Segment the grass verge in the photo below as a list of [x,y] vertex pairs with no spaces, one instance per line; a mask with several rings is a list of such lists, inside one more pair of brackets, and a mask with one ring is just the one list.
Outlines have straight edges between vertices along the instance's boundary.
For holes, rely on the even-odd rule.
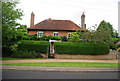
[[[43,63],[21,63],[7,64],[2,64],[5,65],[9,65],[22,66],[35,66],[48,67],[118,67],[118,63],[103,63],[89,62],[45,62]],[[120,64],[119,65],[120,67]]]

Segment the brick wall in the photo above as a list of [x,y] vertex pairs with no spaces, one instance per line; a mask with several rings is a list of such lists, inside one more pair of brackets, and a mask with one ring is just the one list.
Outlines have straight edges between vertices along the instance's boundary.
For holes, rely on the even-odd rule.
[[68,54],[55,54],[54,57],[56,59],[80,59],[93,60],[113,60],[118,59],[118,55],[115,53],[113,52],[108,53],[110,54],[104,55],[82,55]]
[[29,35],[32,35],[37,34],[37,31],[29,31]]
[[[68,33],[72,33],[71,32],[65,31],[43,31],[45,36],[50,36],[51,35],[52,37],[54,32],[58,32],[59,33],[58,36],[64,36],[68,37]],[[37,31],[29,31],[29,35],[32,35],[37,34]]]
[[[91,60],[111,60],[120,59],[120,52],[115,51],[111,51],[109,54],[105,55],[78,55],[72,54],[74,55],[70,54],[54,54],[54,59],[80,59],[84,60],[82,59]],[[43,54],[44,59],[45,58],[48,58],[48,54]]]

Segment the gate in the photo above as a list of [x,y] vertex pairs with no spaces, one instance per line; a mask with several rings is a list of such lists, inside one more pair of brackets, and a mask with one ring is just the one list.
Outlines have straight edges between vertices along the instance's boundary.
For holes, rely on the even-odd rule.
[[61,42],[61,40],[49,40],[50,43],[48,55],[48,58],[54,58],[55,49],[54,48],[54,42]]

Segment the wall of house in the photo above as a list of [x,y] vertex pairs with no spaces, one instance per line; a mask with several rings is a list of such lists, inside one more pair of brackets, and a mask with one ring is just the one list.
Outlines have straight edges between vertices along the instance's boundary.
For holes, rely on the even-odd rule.
[[32,35],[37,34],[37,31],[29,31],[29,35]]
[[[72,33],[71,32],[65,31],[41,31],[44,32],[45,37],[46,36],[50,36],[51,35],[52,37],[54,32],[58,32],[59,34],[57,35],[61,36],[65,36],[68,37],[68,33]],[[38,31],[29,31],[29,35],[32,35],[37,34]]]

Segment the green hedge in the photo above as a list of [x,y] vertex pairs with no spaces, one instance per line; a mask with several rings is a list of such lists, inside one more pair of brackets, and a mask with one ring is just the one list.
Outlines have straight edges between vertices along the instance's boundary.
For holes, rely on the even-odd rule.
[[18,45],[18,50],[24,51],[28,50],[26,51],[34,51],[40,53],[47,53],[47,50],[49,46],[49,42],[47,41],[35,41],[27,40],[23,40],[19,46]]
[[26,51],[20,50],[11,55],[11,57],[20,58],[42,58],[41,53],[38,53],[34,51],[30,51],[24,50]]
[[100,44],[86,43],[80,43],[66,42],[56,42],[55,45],[55,49],[56,53],[61,54],[88,54],[97,55],[104,54],[108,54],[110,49],[108,45],[106,44]]
[[[94,55],[107,54],[109,53],[109,49],[110,49],[108,45],[106,44],[99,44],[87,43],[83,43],[67,42],[55,42],[55,52],[59,54],[92,54]],[[27,40],[23,40],[19,46],[18,47],[18,52],[21,52],[19,53],[16,52],[16,56],[18,55],[19,57],[19,54],[23,52],[20,51],[24,51],[23,53],[27,53],[31,55],[32,55],[32,53],[38,53],[39,53],[39,54],[35,54],[35,57],[38,57],[36,56],[41,57],[38,55],[41,53],[46,53],[48,52],[48,48],[50,44],[48,41],[37,41]],[[22,56],[27,55],[25,54]],[[33,52],[31,53],[29,52]],[[29,55],[28,56],[29,58]]]

